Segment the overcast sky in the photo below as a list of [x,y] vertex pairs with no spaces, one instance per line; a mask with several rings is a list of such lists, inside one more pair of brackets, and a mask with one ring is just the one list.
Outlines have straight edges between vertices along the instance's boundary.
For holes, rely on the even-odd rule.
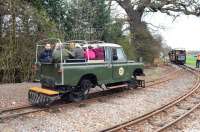
[[[158,29],[158,33],[162,35],[166,43],[167,44],[173,48],[184,48],[188,50],[200,50],[200,17],[182,15],[179,17],[174,21],[173,22],[173,18],[161,13],[153,13],[155,14],[150,14],[144,17],[144,20],[147,22],[160,27],[164,27],[164,29]],[[119,12],[123,14],[125,14],[123,10],[119,7],[113,6],[114,9],[113,12]]]
[[190,16],[182,15],[175,20],[174,22],[172,18],[166,15],[160,13],[156,13],[156,14],[145,17],[145,21],[149,22],[157,26],[162,26],[166,28],[164,29],[157,29],[159,30],[158,33],[160,33],[163,37],[168,45],[172,47],[173,48],[184,48],[188,50],[200,50],[200,16],[199,18],[191,15]]

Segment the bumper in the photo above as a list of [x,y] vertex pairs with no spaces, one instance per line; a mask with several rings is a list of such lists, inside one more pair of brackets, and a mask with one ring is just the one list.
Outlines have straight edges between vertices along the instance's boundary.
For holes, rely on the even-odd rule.
[[46,89],[38,87],[31,87],[33,88],[29,88],[31,89],[29,90],[34,92],[43,94],[51,96],[58,95],[59,95],[59,92],[57,91]]

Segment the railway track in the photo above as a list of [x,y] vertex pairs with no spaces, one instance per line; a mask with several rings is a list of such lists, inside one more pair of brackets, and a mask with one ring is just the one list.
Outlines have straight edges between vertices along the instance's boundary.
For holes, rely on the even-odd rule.
[[175,70],[176,71],[172,70],[174,71],[171,70],[167,70],[167,71],[165,75],[160,77],[160,78],[149,80],[151,81],[149,81],[145,83],[149,83],[161,80],[161,79],[165,79],[166,77],[170,75],[170,76],[179,71],[181,70],[179,69]]
[[177,73],[181,72],[181,69],[171,72],[164,76],[160,78],[146,82],[146,87],[149,87],[157,85],[171,80],[175,78],[180,74]]
[[[20,106],[16,107],[1,109],[0,110],[0,122],[4,122],[4,120],[17,117],[28,114],[33,113],[44,111],[50,110],[51,109],[55,109],[69,106],[74,104],[76,103],[72,102],[59,100],[57,101],[56,101],[49,107],[42,107],[40,108],[35,106],[29,105]],[[93,93],[92,93],[89,95],[87,100],[84,101],[88,102],[93,101],[95,98],[96,100],[105,96],[106,96],[121,92],[123,90],[127,90],[123,88],[119,88],[117,89],[112,89],[104,91]],[[128,91],[128,88],[127,89]]]
[[[59,102],[55,102],[51,107],[41,108],[36,107],[29,105],[22,106],[10,108],[2,109],[0,109],[0,122],[2,122],[7,119],[13,118],[24,115],[32,113],[40,112],[41,111],[45,111],[50,109],[54,109],[62,107],[66,107],[75,103],[71,102],[68,102],[58,101]],[[146,83],[147,84],[146,87],[149,87],[163,83],[173,79],[179,74],[176,73],[180,72],[180,70],[176,70],[176,71],[168,73],[168,74],[163,77],[162,77],[158,79],[153,80]],[[89,99],[85,100],[88,102],[92,101],[92,100],[100,98],[117,93],[122,91],[125,88],[120,88],[122,89],[113,89],[90,94]]]
[[123,123],[104,130],[102,130],[102,132],[106,132],[127,131],[139,131],[158,132],[163,131],[176,124],[176,123],[184,118],[200,106],[200,78],[199,71],[197,71],[189,67],[183,66],[182,68],[186,69],[194,74],[197,78],[196,77],[196,82],[193,86],[190,91],[172,101],[165,105],[160,107],[159,108],[141,116]]

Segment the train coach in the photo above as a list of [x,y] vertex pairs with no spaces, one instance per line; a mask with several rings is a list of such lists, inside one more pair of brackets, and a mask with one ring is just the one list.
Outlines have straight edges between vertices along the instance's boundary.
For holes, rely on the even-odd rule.
[[186,50],[180,49],[174,49],[170,51],[169,54],[169,58],[170,62],[176,64],[180,65],[184,65],[186,62]]

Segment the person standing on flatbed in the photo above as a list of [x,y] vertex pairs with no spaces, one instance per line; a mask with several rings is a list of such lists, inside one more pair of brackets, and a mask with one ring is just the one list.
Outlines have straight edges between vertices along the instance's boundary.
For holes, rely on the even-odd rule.
[[84,51],[80,45],[78,44],[72,44],[74,43],[70,44],[70,48],[72,49],[72,55],[74,55],[74,58],[77,59],[84,59]]
[[196,63],[196,68],[199,68],[200,64],[200,52],[197,56]]
[[45,63],[50,63],[52,60],[52,54],[53,50],[52,52],[51,44],[47,43],[45,46],[45,49],[41,52],[39,57],[39,61]]
[[72,52],[65,48],[63,47],[65,46],[59,43],[56,43],[55,48],[52,55],[53,59],[53,62],[56,63],[60,63],[61,61],[61,49],[62,47],[62,52],[63,60],[64,60],[68,59],[73,58],[74,54],[73,56]]

